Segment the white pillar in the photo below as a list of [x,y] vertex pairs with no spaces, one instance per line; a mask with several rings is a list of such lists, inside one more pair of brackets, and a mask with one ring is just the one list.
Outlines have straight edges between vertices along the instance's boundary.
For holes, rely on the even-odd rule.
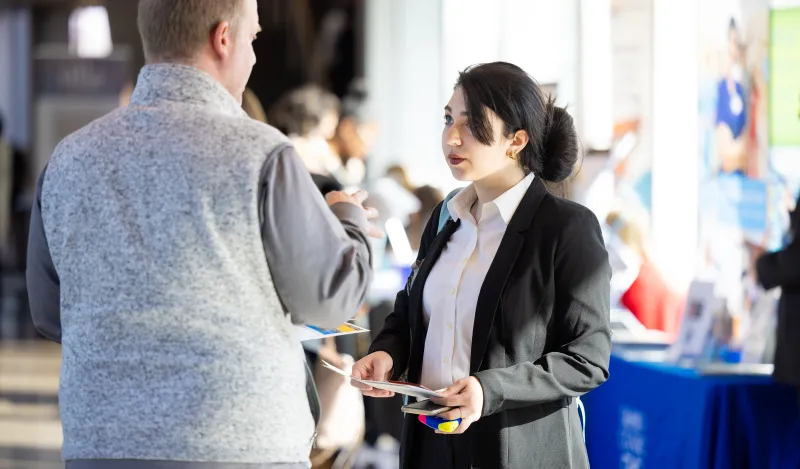
[[670,282],[678,286],[686,286],[693,276],[696,262],[698,227],[698,161],[699,157],[698,138],[698,61],[697,50],[698,32],[696,0],[654,0],[653,23],[653,77],[653,237],[656,261]]
[[371,177],[382,175],[386,167],[394,163],[400,163],[407,167],[413,179],[419,183],[440,186],[451,184],[452,178],[442,155],[440,142],[444,106],[448,98],[442,94],[442,0],[371,0],[366,3],[366,78],[370,97],[369,112],[380,128],[369,162]]
[[603,150],[610,148],[613,135],[612,80],[611,0],[581,0],[580,9],[580,60],[581,92],[578,113],[578,129],[586,148]]

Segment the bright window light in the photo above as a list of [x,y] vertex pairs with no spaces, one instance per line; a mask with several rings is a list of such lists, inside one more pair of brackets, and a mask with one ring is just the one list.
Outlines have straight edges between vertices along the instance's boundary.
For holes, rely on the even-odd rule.
[[82,58],[103,58],[109,56],[113,50],[108,14],[106,8],[102,6],[77,7],[70,16],[69,23],[69,48],[71,53]]

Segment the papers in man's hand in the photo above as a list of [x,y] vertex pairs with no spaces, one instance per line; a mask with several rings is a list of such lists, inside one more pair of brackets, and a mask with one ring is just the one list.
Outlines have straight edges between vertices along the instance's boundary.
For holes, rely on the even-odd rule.
[[326,329],[311,325],[302,325],[296,326],[296,335],[301,342],[305,341],[352,334],[356,333],[369,332],[369,330],[350,323],[345,323],[333,329]]
[[396,393],[407,395],[422,399],[429,399],[435,397],[442,397],[439,392],[430,390],[422,386],[408,383],[389,381],[380,381],[362,380],[354,378],[340,369],[322,360],[323,366],[341,375],[349,378],[354,381],[370,386],[377,389],[392,391]]

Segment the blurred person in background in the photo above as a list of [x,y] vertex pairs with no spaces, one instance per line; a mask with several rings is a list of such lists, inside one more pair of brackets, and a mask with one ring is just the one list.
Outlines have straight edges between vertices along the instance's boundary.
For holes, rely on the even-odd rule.
[[735,173],[744,174],[747,161],[747,136],[745,132],[747,120],[747,107],[744,81],[745,77],[745,72],[740,30],[732,17],[728,29],[728,60],[726,72],[718,84],[716,120],[717,127],[716,134],[717,152],[719,156],[719,171],[723,173]]
[[265,124],[267,123],[266,114],[259,99],[253,91],[249,88],[245,88],[242,101],[242,107],[249,117]]
[[[362,379],[385,380],[407,376],[407,380],[436,390],[446,388],[436,403],[454,408],[440,417],[462,421],[452,434],[439,434],[417,421],[417,415],[406,414],[400,461],[404,469],[492,467],[497,468],[589,468],[575,399],[606,381],[611,350],[609,289],[611,273],[599,223],[587,208],[548,193],[543,181],[559,182],[569,177],[578,158],[577,136],[570,115],[545,97],[538,85],[521,68],[501,61],[472,67],[461,73],[445,112],[441,143],[443,154],[456,180],[472,182],[447,203],[450,218],[439,233],[438,220],[444,204],[437,206],[424,232],[415,269],[370,350],[371,354],[355,364],[353,375]],[[392,393],[362,386],[363,394],[388,398]]]
[[252,44],[260,30],[256,0],[140,0],[137,20],[147,58],[128,106],[112,112],[62,140],[38,180],[30,233],[27,276],[33,320],[41,334],[63,346],[59,401],[64,437],[62,454],[68,469],[169,469],[307,468],[320,405],[292,323],[311,323],[330,328],[350,318],[363,301],[371,278],[368,213],[361,204],[367,194],[330,193],[325,204],[290,141],[275,129],[246,116],[241,99],[255,60]]
[[363,79],[357,78],[350,83],[348,94],[341,100],[341,115],[333,137],[328,141],[333,152],[338,155],[341,161],[342,167],[337,173],[337,178],[346,186],[360,186],[364,182],[366,175],[366,162],[377,131],[377,125],[366,118],[365,109],[367,95]]
[[119,107],[127,107],[130,103],[131,96],[134,90],[134,85],[131,83],[126,83],[122,90],[120,91],[119,102]]
[[307,85],[287,93],[270,108],[268,119],[270,123],[288,135],[319,190],[324,194],[333,191],[341,191],[343,186],[336,176],[342,165],[339,157],[329,146],[328,141],[334,136],[339,119],[340,102],[336,96],[316,85]]
[[773,376],[776,381],[791,385],[798,389],[798,400],[800,404],[800,241],[797,236],[800,231],[800,197],[790,215],[790,241],[782,250],[761,255],[756,262],[757,281],[766,289],[781,287],[781,296],[778,309],[777,334]]
[[409,181],[405,168],[399,165],[392,165],[387,169],[385,174],[373,182],[371,186],[371,192],[372,196],[380,198],[382,205],[381,213],[387,218],[394,218],[398,220],[402,223],[403,227],[408,228],[412,215],[420,209],[420,201],[414,193],[415,188]]
[[419,250],[423,232],[437,206],[444,200],[444,196],[440,190],[431,186],[426,185],[415,188],[413,192],[420,202],[420,207],[418,211],[411,215],[408,229],[409,237],[412,247],[415,251]]
[[619,304],[626,308],[648,329],[661,330],[673,336],[677,335],[685,300],[672,290],[648,254],[642,232],[635,222],[623,216],[621,212],[613,211],[605,219],[606,237],[606,246],[611,260],[612,272],[612,305]]
[[414,193],[415,187],[411,182],[406,168],[401,165],[393,165],[386,169],[386,175],[393,180],[399,185],[405,189],[409,192]]

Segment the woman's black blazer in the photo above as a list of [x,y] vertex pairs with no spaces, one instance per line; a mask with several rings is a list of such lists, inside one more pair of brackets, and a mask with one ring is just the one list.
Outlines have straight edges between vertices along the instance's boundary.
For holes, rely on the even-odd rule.
[[[588,468],[588,461],[574,398],[594,389],[607,379],[611,348],[610,327],[610,268],[599,224],[593,213],[581,205],[552,195],[537,176],[526,193],[511,220],[482,286],[477,304],[472,342],[470,372],[480,380],[484,391],[483,417],[465,433],[469,436],[472,464],[476,468]],[[409,382],[419,382],[427,328],[423,320],[423,290],[428,276],[451,236],[459,227],[459,221],[451,221],[437,234],[441,203],[434,212],[423,235],[416,268],[405,289],[398,294],[394,308],[369,351],[386,351],[394,359],[393,379],[405,376]],[[430,431],[408,414],[404,424],[401,467],[409,469],[414,457],[414,431]]]

